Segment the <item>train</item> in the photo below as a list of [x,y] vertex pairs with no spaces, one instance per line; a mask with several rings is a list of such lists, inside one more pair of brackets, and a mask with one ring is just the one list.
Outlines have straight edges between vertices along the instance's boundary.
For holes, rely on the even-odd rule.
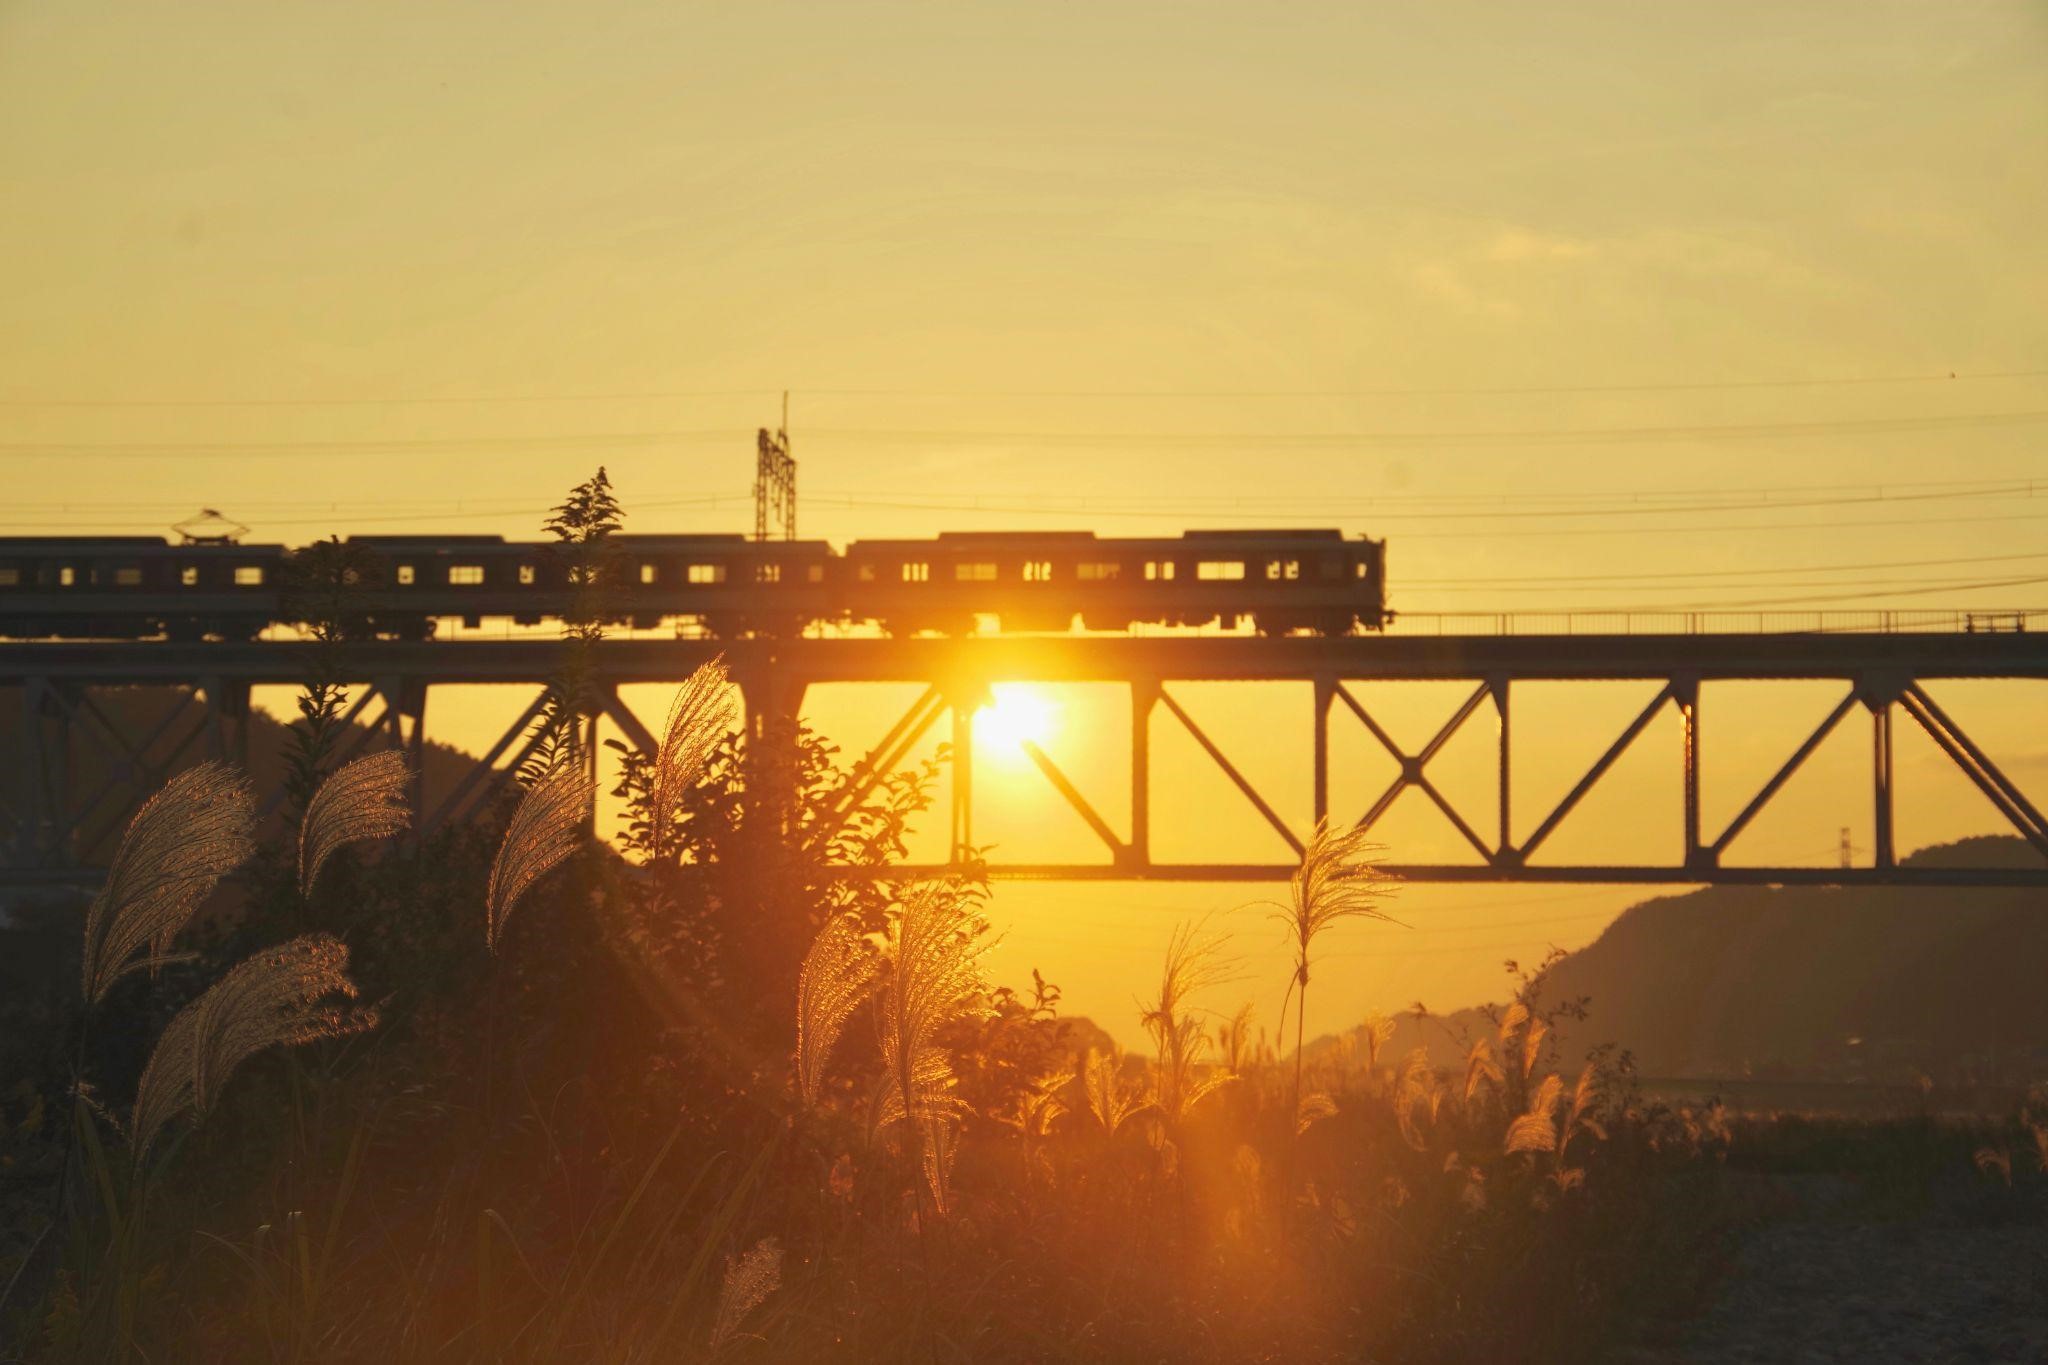
[[[612,538],[605,599],[615,620],[644,628],[674,622],[720,638],[794,635],[816,624],[869,625],[891,636],[970,634],[990,623],[1012,632],[1121,631],[1140,624],[1176,627],[1250,625],[1260,633],[1342,635],[1388,625],[1384,542],[1331,529],[1190,530],[1175,538],[1108,538],[1089,532],[953,532],[926,539],[858,540],[837,551],[823,540],[756,540],[738,535],[618,535]],[[298,616],[289,590],[292,546],[221,539],[181,543],[158,537],[0,537],[0,638],[246,640]],[[529,626],[564,614],[575,595],[568,562],[555,544],[463,533],[347,537],[368,567],[351,608],[382,639],[429,639],[442,619],[476,627],[488,616]]]

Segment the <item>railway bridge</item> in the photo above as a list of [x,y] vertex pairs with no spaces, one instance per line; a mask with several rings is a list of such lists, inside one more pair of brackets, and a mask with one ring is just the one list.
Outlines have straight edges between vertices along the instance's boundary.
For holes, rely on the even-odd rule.
[[[612,639],[597,646],[597,685],[605,716],[635,743],[652,745],[651,729],[619,696],[625,684],[678,682],[713,655],[725,655],[754,726],[799,714],[808,688],[848,682],[918,684],[919,697],[854,769],[845,801],[856,801],[943,723],[951,744],[954,854],[974,843],[974,711],[995,683],[1111,683],[1127,689],[1130,709],[1128,809],[1104,810],[1036,744],[1023,743],[1030,761],[1102,843],[1098,859],[1074,863],[991,862],[997,878],[1248,881],[1284,878],[1289,863],[1166,862],[1153,857],[1153,725],[1178,725],[1243,797],[1240,812],[1298,850],[1306,831],[1289,825],[1277,803],[1193,717],[1176,691],[1193,682],[1301,682],[1314,690],[1307,733],[1262,741],[1306,745],[1312,755],[1312,811],[1373,825],[1409,787],[1426,797],[1473,850],[1470,862],[1390,865],[1390,872],[1419,881],[2048,886],[2048,819],[1998,762],[1935,701],[1926,684],[1947,679],[2048,679],[2048,633],[1957,631],[1881,633],[1486,635],[1304,637],[1079,635],[946,638]],[[234,643],[0,642],[0,703],[18,706],[20,747],[0,796],[0,886],[91,880],[90,858],[162,778],[199,751],[234,758],[245,750],[251,687],[299,684],[314,668],[313,645],[283,638]],[[562,646],[546,637],[352,645],[354,746],[392,744],[420,755],[434,688],[478,683],[531,685],[535,699],[422,820],[428,827],[463,817],[491,788],[491,774],[515,768]],[[1730,866],[1725,852],[1832,733],[1848,725],[1866,730],[1874,851],[1868,867]],[[2042,859],[2038,867],[1902,867],[1895,848],[1893,734],[1901,723],[1919,727]],[[1818,680],[1840,685],[1839,700],[1724,826],[1701,823],[1699,765],[1711,733],[1701,684],[1729,680]],[[1550,863],[1539,856],[1552,833],[1667,709],[1677,714],[1682,741],[1667,757],[1678,769],[1684,837],[1679,852],[1602,864]],[[1560,798],[1531,823],[1509,800],[1518,683],[1647,681],[1656,692]],[[1358,695],[1358,684],[1394,680],[1464,683],[1463,699],[1420,748],[1404,747]],[[1484,828],[1460,811],[1432,776],[1432,762],[1469,725],[1493,729],[1500,797]],[[1362,810],[1332,810],[1330,760],[1333,726],[1358,726],[1396,760],[1398,776]],[[134,686],[183,689],[202,705],[174,709],[153,734],[126,733],[104,692]],[[73,781],[74,759],[86,748],[97,750],[107,775],[89,792]]]

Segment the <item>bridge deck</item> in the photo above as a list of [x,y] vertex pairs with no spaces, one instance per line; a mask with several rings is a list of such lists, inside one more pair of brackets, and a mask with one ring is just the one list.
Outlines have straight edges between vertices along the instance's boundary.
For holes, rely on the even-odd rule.
[[[1854,679],[1889,670],[1917,678],[2048,678],[2048,633],[1857,634],[1289,637],[996,636],[971,638],[607,641],[598,647],[602,669],[612,683],[677,680],[702,661],[722,653],[738,676],[770,672],[807,683],[931,681],[942,678],[1011,678],[1050,682],[1165,680],[1442,679],[1501,677],[1526,680],[1671,678],[1720,679]],[[185,643],[125,642],[0,642],[0,685],[34,678],[103,684],[187,681],[202,677],[252,684],[295,684],[308,674],[313,647],[303,642]],[[445,684],[544,681],[560,659],[560,642],[543,638],[498,641],[380,642],[349,646],[345,658],[360,677],[406,676]]]

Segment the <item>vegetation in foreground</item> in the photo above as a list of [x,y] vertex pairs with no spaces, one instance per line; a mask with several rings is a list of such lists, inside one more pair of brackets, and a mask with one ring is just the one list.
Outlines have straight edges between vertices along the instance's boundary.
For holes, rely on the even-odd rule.
[[[1374,1015],[1317,1056],[1267,1045],[1247,1009],[1219,1017],[1232,977],[1228,944],[1193,923],[1171,933],[1140,1018],[1153,1055],[1124,1057],[1095,1029],[1061,1019],[1051,983],[1023,995],[982,979],[984,885],[891,880],[906,830],[926,809],[931,772],[895,774],[859,801],[830,748],[800,727],[739,734],[721,670],[708,666],[680,691],[656,751],[617,756],[631,823],[617,853],[591,843],[590,647],[603,633],[607,537],[620,520],[599,475],[551,523],[588,593],[521,778],[488,821],[364,854],[408,828],[407,773],[393,754],[339,763],[340,667],[307,688],[288,796],[291,837],[262,841],[248,784],[220,764],[181,773],[135,817],[105,887],[82,917],[67,908],[29,915],[14,937],[45,954],[47,989],[5,1002],[0,1101],[0,1331],[20,1360],[500,1361],[782,1359],[1579,1361],[1696,1307],[1736,1229],[1771,1212],[1786,1174],[1847,1176],[1874,1210],[1917,1217],[1938,1181],[1963,1174],[1972,1217],[2039,1216],[2048,1128],[1731,1122],[1725,1112],[1645,1104],[1624,1054],[1561,1069],[1558,1025],[1585,1017],[1586,1001],[1550,998],[1544,971],[1515,974],[1512,1002],[1458,1037],[1461,1066],[1386,1052],[1392,1022]],[[1293,1008],[1311,985],[1315,936],[1336,917],[1380,915],[1388,889],[1354,836],[1322,830],[1278,913],[1297,952]],[[328,608],[313,633],[337,652],[348,647],[346,610]]]

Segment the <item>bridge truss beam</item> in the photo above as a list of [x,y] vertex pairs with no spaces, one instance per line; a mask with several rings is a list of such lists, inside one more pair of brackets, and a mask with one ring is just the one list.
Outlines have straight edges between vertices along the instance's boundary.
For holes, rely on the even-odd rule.
[[[602,714],[632,742],[649,747],[654,736],[617,694],[628,683],[677,683],[712,654],[724,653],[744,694],[754,737],[766,741],[798,715],[809,686],[847,682],[922,683],[918,698],[854,769],[839,808],[849,814],[950,715],[950,860],[911,870],[936,874],[956,867],[975,850],[974,714],[996,682],[1114,682],[1128,688],[1130,807],[1113,823],[1039,744],[1022,745],[1029,762],[1104,847],[1099,862],[988,864],[991,875],[1024,879],[1246,881],[1286,877],[1293,863],[1163,862],[1153,856],[1153,724],[1177,725],[1294,857],[1308,834],[1281,815],[1291,802],[1261,789],[1175,694],[1189,681],[1297,681],[1313,688],[1311,812],[1374,827],[1410,787],[1423,794],[1471,849],[1471,862],[1394,865],[1396,874],[1417,881],[1983,885],[2048,885],[2048,824],[2035,803],[1926,691],[1926,682],[1954,678],[2048,679],[2048,637],[2037,635],[1871,635],[1304,638],[1071,636],[972,639],[620,640],[599,647],[597,668]],[[0,644],[0,688],[18,689],[24,752],[14,791],[0,794],[14,831],[11,876],[33,880],[79,864],[200,738],[224,757],[245,746],[249,687],[296,682],[312,661],[299,642],[244,644]],[[1727,850],[1832,733],[1860,710],[1870,716],[1874,863],[1865,868],[1729,866]],[[1702,682],[1820,679],[1840,682],[1844,695],[1719,832],[1701,827]],[[2038,868],[1900,867],[1895,846],[1893,724],[1899,714],[1914,722],[2044,861]],[[1553,834],[1668,708],[1680,719],[1683,850],[1677,860],[1553,865],[1536,859]],[[1635,679],[1658,689],[1565,793],[1518,838],[1509,795],[1515,683]],[[353,719],[369,718],[353,744],[404,746],[419,760],[430,686],[480,682],[545,684],[559,656],[551,640],[364,645]],[[1431,762],[1482,713],[1492,719],[1499,788],[1497,819],[1483,831],[1432,778]],[[1355,690],[1358,684],[1396,680],[1462,682],[1470,688],[1424,746],[1409,752]],[[184,688],[205,704],[203,720],[165,750],[167,718],[148,736],[123,736],[90,694],[94,687],[149,684]],[[1363,811],[1332,810],[1330,786],[1333,716],[1347,716],[1397,763],[1396,777]],[[423,822],[429,827],[465,816],[530,749],[538,695]],[[69,791],[69,756],[79,735],[113,759],[114,776],[82,802]]]

